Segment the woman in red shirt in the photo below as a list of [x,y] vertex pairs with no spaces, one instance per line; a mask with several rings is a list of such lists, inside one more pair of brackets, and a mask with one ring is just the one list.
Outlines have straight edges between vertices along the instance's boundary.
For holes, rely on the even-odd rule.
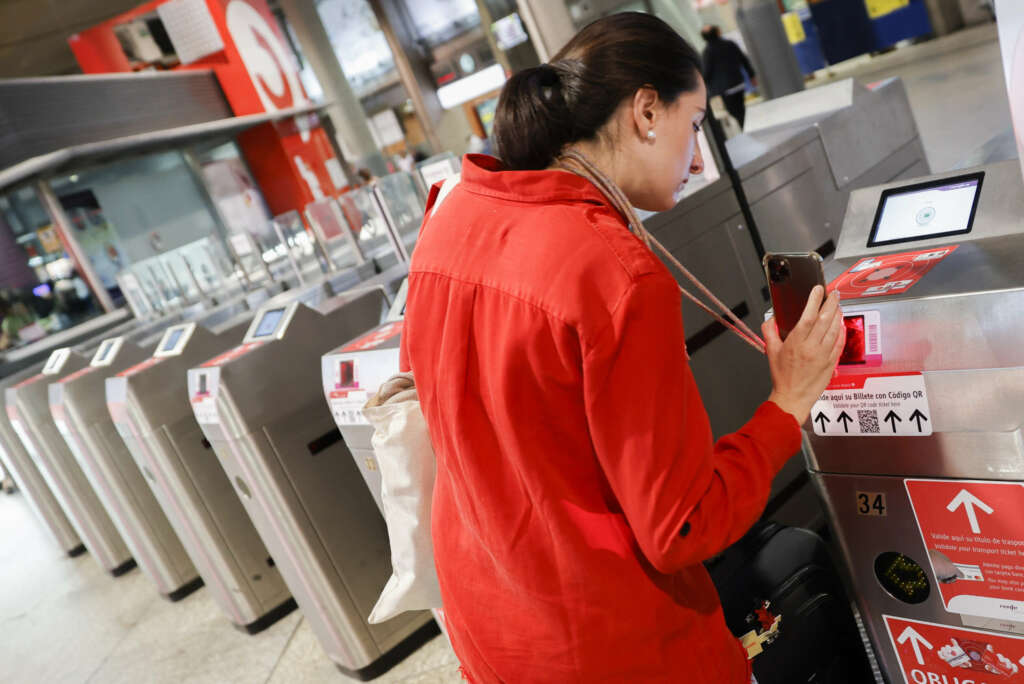
[[744,651],[726,628],[715,589],[701,563],[741,537],[763,511],[772,478],[800,445],[799,426],[826,385],[840,353],[842,321],[837,299],[816,289],[796,330],[782,343],[772,322],[763,326],[774,390],[744,428],[715,442],[686,358],[679,288],[668,270],[629,229],[626,219],[590,180],[560,168],[558,159],[567,152],[582,155],[620,188],[633,206],[655,212],[670,209],[688,176],[704,167],[694,139],[705,114],[706,93],[696,52],[666,24],[648,15],[627,13],[600,20],[580,32],[550,63],[513,75],[502,92],[494,127],[499,160],[477,154],[465,157],[461,181],[426,223],[413,257],[403,344],[404,363],[413,370],[437,458],[432,524],[436,563],[451,641],[471,682],[668,682],[746,684],[751,678]]

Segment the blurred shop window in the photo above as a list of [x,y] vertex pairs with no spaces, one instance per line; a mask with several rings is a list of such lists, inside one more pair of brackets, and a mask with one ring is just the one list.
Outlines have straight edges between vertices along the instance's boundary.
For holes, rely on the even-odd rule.
[[393,55],[384,34],[381,30],[370,6],[366,0],[320,0],[317,4],[318,11],[346,78],[357,97],[363,98],[399,81]]
[[228,232],[229,241],[233,235],[249,235],[263,253],[276,249],[281,241],[271,223],[272,217],[264,198],[245,161],[237,144],[233,140],[193,147],[192,151],[199,165],[206,188]]
[[480,26],[480,15],[475,0],[436,0],[424,1],[420,0],[406,3],[414,28],[423,44],[431,48],[441,45]]
[[[80,170],[72,174],[52,180],[51,185],[64,205],[71,205],[88,192],[95,203],[93,211],[103,218],[98,225],[89,224],[92,235],[87,236],[83,248],[98,271],[106,269],[116,272],[134,263],[218,233],[218,223],[199,183],[187,164],[179,149],[120,159],[103,165]],[[110,287],[110,282],[100,273],[105,285]],[[116,248],[116,255],[109,249],[110,245]]]
[[25,187],[0,196],[0,349],[11,349],[33,342],[49,334],[70,327],[102,313],[89,288],[76,270],[33,188]]

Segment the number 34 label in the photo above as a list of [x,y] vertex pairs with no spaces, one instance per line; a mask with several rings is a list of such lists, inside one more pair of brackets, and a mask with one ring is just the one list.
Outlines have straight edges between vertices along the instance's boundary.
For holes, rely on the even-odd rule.
[[874,516],[879,517],[887,515],[886,510],[886,498],[884,493],[864,492],[858,491],[856,494],[857,514],[865,516]]

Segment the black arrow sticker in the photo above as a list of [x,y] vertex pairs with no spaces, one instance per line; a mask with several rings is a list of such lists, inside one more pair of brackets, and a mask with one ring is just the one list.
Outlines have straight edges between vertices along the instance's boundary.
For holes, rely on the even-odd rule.
[[849,423],[853,421],[853,418],[844,411],[842,411],[836,420],[843,423],[844,432],[849,433]]
[[921,421],[928,421],[928,419],[920,410],[916,409],[911,415],[909,420],[916,421],[918,430],[919,432],[923,432]]
[[897,433],[896,422],[902,422],[902,420],[894,411],[890,410],[883,420],[890,423],[894,434]]
[[820,429],[823,434],[826,430],[825,424],[832,422],[823,412],[819,412],[819,414],[814,418],[814,422],[820,422]]

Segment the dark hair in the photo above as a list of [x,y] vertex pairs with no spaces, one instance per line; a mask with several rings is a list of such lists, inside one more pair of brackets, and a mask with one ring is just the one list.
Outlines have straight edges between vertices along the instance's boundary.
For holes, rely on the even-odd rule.
[[702,38],[707,42],[712,42],[721,38],[721,33],[719,27],[715,25],[707,25],[702,29],[701,34]]
[[497,154],[507,168],[514,170],[543,169],[550,165],[566,145],[582,140],[592,140],[609,120],[622,101],[644,86],[652,87],[664,102],[673,103],[681,93],[696,91],[700,81],[701,63],[698,54],[677,32],[664,22],[648,14],[629,12],[616,14],[595,21],[578,33],[549,63],[518,72],[507,81],[501,92],[496,112],[493,133]]

